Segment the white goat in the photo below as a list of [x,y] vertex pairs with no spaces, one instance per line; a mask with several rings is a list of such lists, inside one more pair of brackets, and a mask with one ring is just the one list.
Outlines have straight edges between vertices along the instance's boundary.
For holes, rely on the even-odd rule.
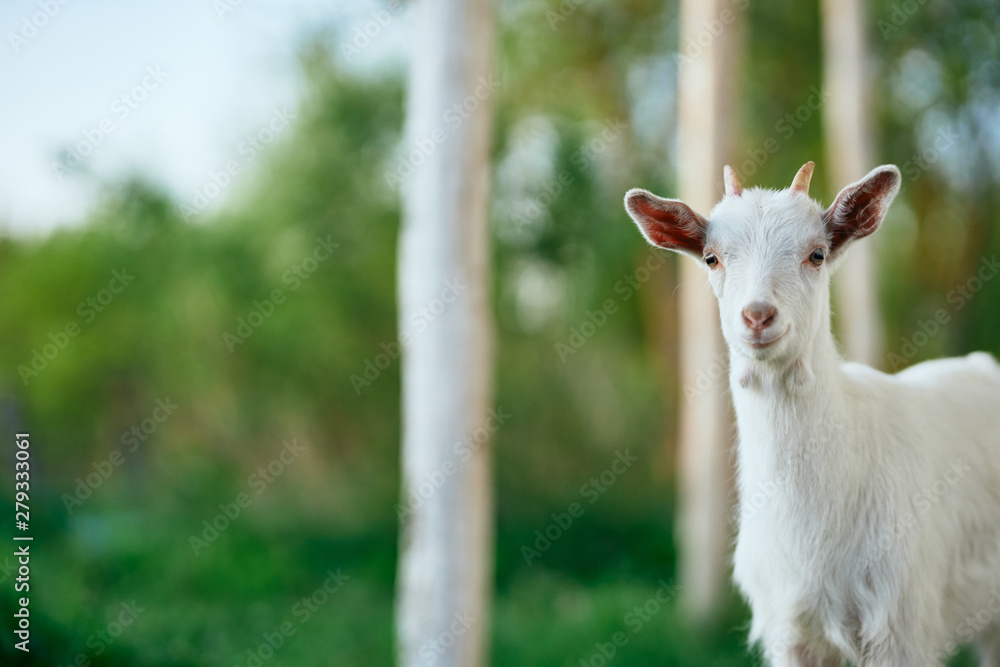
[[730,351],[730,380],[738,427],[739,532],[734,559],[734,578],[752,607],[751,642],[760,642],[771,665],[831,667],[845,662],[878,667],[921,667],[940,664],[957,645],[977,638],[984,665],[1000,667],[1000,367],[988,353],[922,363],[893,376],[840,359],[830,330],[829,275],[850,244],[876,231],[901,184],[897,167],[883,165],[844,189],[825,212],[808,194],[812,163],[802,166],[789,190],[743,189],[730,167],[724,169],[726,194],[706,219],[683,203],[634,188],[625,197],[626,208],[650,244],[691,255],[705,267],[720,307],[722,329]]

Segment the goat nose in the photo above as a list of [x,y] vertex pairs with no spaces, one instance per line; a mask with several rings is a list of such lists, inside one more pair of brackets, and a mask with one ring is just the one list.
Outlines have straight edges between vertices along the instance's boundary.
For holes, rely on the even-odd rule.
[[742,312],[742,317],[745,325],[752,330],[759,333],[771,325],[774,321],[777,312],[775,307],[762,302],[753,302],[746,307]]

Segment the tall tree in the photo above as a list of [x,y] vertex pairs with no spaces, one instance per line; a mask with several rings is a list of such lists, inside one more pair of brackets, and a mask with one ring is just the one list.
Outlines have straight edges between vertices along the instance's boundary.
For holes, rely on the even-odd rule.
[[[824,113],[826,149],[830,165],[828,173],[832,192],[836,192],[845,185],[859,179],[874,167],[869,99],[869,67],[864,0],[821,0],[824,50],[824,82],[829,100]],[[845,351],[849,359],[877,367],[881,366],[882,329],[879,315],[874,258],[876,244],[856,244],[845,259],[835,278],[835,298]]]
[[403,218],[399,244],[398,286],[402,376],[402,523],[397,578],[397,646],[400,665],[434,664],[474,667],[485,663],[493,567],[493,504],[489,444],[472,438],[484,434],[492,399],[492,327],[488,298],[489,266],[487,208],[492,97],[497,85],[493,78],[493,20],[490,0],[417,0],[406,114],[406,155],[402,156],[397,174],[407,174],[403,187]]
[[[729,449],[733,427],[724,378],[704,388],[698,377],[710,375],[725,359],[717,308],[703,270],[690,261],[681,261],[680,314],[681,380],[684,386],[679,439],[679,573],[689,612],[697,619],[710,620],[718,610],[726,586],[730,537]],[[681,51],[679,78],[678,161],[679,197],[707,216],[722,190],[723,165],[731,153],[731,127],[735,118],[734,63],[739,63],[741,11],[738,5],[728,0],[681,0]]]

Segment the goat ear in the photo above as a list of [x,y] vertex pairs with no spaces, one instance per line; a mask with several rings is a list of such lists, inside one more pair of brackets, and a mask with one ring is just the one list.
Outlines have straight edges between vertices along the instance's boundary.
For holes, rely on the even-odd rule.
[[681,252],[688,254],[700,260],[702,256],[708,223],[706,219],[679,200],[662,198],[642,189],[632,189],[625,195],[625,208],[644,236],[650,243],[656,246]]
[[832,252],[838,252],[854,240],[862,238],[872,233],[879,227],[890,205],[900,189],[901,177],[898,167],[892,165],[883,165],[874,169],[862,179],[844,188],[838,195],[834,202],[822,215],[830,237]]

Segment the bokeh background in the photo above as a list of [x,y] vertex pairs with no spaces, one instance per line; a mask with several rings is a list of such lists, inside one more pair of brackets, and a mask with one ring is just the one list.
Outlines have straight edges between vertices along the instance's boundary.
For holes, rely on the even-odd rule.
[[[383,2],[69,2],[25,43],[10,39],[44,3],[18,1],[0,10],[3,102],[0,106],[0,421],[5,440],[24,430],[32,434],[32,654],[21,657],[6,629],[0,638],[6,664],[205,665],[314,665],[387,665],[393,661],[393,602],[398,530],[400,420],[398,359],[369,369],[396,339],[396,242],[401,204],[384,177],[400,155],[411,19],[406,8],[359,43],[357,32],[386,12]],[[683,390],[677,379],[676,260],[671,254],[646,282],[620,289],[650,253],[621,207],[622,192],[637,185],[671,196],[676,182],[677,3],[651,0],[499,1],[491,211],[498,409],[510,416],[494,434],[497,532],[491,659],[494,665],[587,665],[629,614],[675,576],[676,421]],[[878,162],[901,165],[905,185],[876,241],[886,349],[910,363],[938,355],[1000,349],[1000,280],[985,280],[958,305],[954,295],[1000,248],[1000,5],[991,0],[873,0],[868,22]],[[812,195],[828,203],[820,108],[788,133],[780,124],[823,85],[817,4],[752,0],[745,6],[745,58],[731,69],[740,117],[733,160],[747,186],[785,187],[803,161],[818,162]],[[748,665],[760,661],[745,648],[747,612],[736,597],[713,626],[695,628],[672,598],[613,658],[622,665]],[[550,548],[528,562],[522,550],[626,447],[638,459]],[[559,347],[609,298],[619,309],[571,355]],[[110,105],[158,66],[170,76],[126,113]],[[14,604],[12,555],[0,556],[0,606],[8,629]],[[72,155],[106,116],[114,128],[77,164]],[[205,527],[242,495],[251,500],[216,536]],[[3,505],[13,508],[13,448],[4,446]],[[286,621],[297,631],[264,660],[259,648]],[[341,577],[323,604],[302,607],[333,573]],[[106,640],[125,603],[140,609],[132,623]],[[950,317],[933,335],[917,335],[942,307]],[[247,338],[237,328],[258,308],[266,315]],[[332,247],[327,258],[309,263],[320,239]],[[758,148],[773,136],[780,148],[761,159]],[[265,302],[278,288],[285,298],[269,310]],[[113,271],[133,276],[120,291]]]

